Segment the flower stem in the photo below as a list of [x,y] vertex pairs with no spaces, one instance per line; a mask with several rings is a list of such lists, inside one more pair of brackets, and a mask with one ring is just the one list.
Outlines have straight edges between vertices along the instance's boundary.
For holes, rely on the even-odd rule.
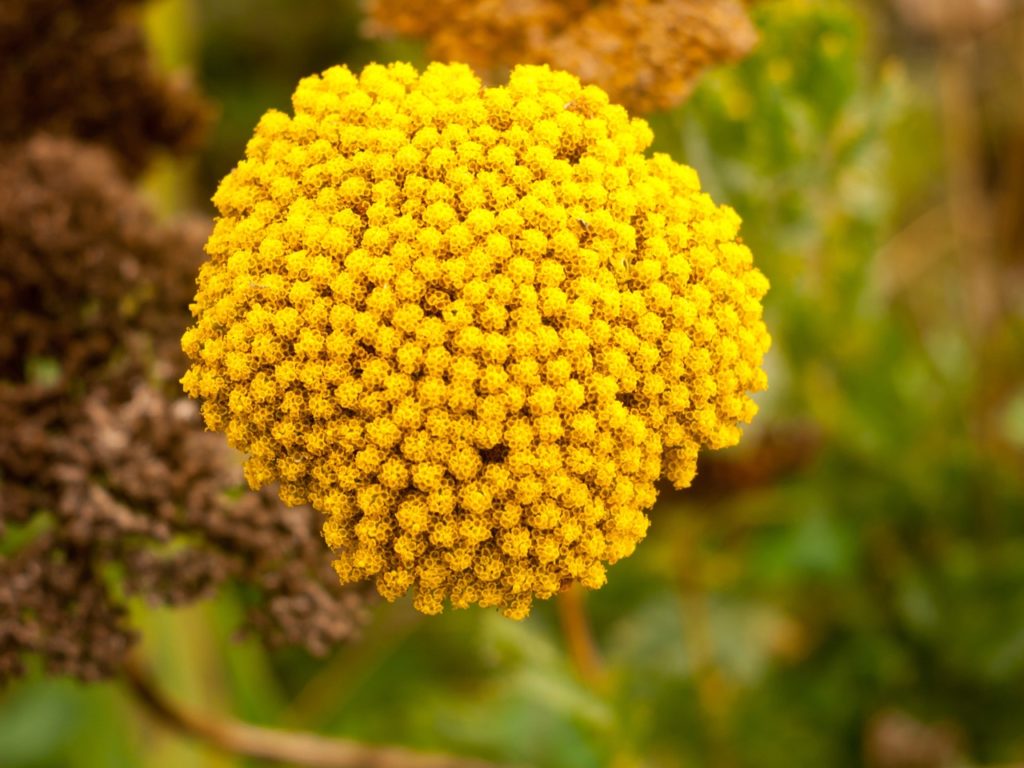
[[580,679],[590,688],[599,689],[605,685],[605,670],[590,629],[585,610],[583,586],[573,584],[558,595],[556,602],[561,626],[568,648],[570,658]]

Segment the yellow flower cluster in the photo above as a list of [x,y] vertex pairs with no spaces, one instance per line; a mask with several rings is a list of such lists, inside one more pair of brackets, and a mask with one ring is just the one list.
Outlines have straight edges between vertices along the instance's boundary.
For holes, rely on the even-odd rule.
[[695,172],[663,155],[644,157],[652,132],[596,88],[543,66],[517,66],[506,87],[484,88],[468,66],[431,64],[422,75],[409,64],[369,65],[358,77],[342,66],[302,80],[293,97],[294,117],[270,110],[260,122],[241,163],[225,178],[213,199],[221,215],[210,238],[193,311],[197,321],[182,340],[192,365],[182,381],[189,394],[202,399],[206,423],[248,454],[245,474],[254,488],[277,480],[288,504],[310,503],[326,515],[324,533],[343,583],[372,578],[388,600],[414,589],[417,609],[439,613],[446,598],[455,606],[499,606],[508,617],[525,617],[534,597],[548,598],[572,581],[595,589],[605,582],[605,565],[628,555],[645,534],[659,476],[685,487],[694,475],[698,446],[731,446],[757,409],[746,394],[766,386],[760,363],[769,343],[759,303],[768,286],[737,234],[739,216],[701,193]]
[[757,42],[757,34],[741,0],[368,0],[368,33],[377,36],[395,34],[426,39],[432,59],[464,61],[482,71],[524,63],[543,63],[571,72],[606,91],[614,101],[640,113],[675,107],[687,97],[699,75],[710,66],[743,58]]

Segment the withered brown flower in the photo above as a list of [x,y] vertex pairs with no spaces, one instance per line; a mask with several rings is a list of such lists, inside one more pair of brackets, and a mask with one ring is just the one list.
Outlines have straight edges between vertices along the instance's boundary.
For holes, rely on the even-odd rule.
[[40,129],[114,147],[122,167],[133,172],[140,171],[157,148],[184,151],[196,147],[209,119],[210,107],[186,80],[163,76],[151,63],[143,33],[135,14],[140,0],[7,0],[0,4],[0,46],[5,64],[0,70],[0,142],[25,138]]
[[41,136],[0,150],[0,303],[13,310],[0,344],[0,508],[0,534],[5,536],[5,554],[0,555],[0,681],[20,671],[25,653],[39,654],[51,672],[91,679],[115,672],[133,640],[122,597],[137,595],[159,604],[177,604],[206,596],[228,581],[248,585],[255,596],[248,624],[269,641],[299,644],[318,654],[351,634],[364,620],[363,592],[339,587],[312,509],[285,509],[273,493],[241,494],[240,463],[217,436],[203,430],[195,405],[178,393],[175,381],[184,367],[176,339],[188,316],[187,305],[206,227],[159,222],[104,150],[70,140]]
[[674,107],[684,100],[705,68],[743,58],[755,46],[758,36],[741,0],[366,0],[369,19],[365,31],[372,36],[398,35],[425,38],[430,58],[466,62],[481,72],[527,63],[544,63],[576,74],[584,82],[601,86],[613,101],[641,113]]

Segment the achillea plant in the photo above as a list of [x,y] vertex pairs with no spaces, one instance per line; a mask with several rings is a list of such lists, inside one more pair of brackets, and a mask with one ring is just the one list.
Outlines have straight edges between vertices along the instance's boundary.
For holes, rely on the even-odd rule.
[[6,0],[0,4],[0,47],[6,65],[0,69],[0,141],[22,140],[39,131],[70,136],[111,147],[123,169],[138,173],[157,150],[185,151],[197,147],[210,116],[207,102],[186,82],[164,76],[151,62],[143,32],[134,14],[142,0]]
[[544,63],[576,74],[583,82],[599,85],[615,102],[641,113],[674,107],[687,97],[700,74],[709,67],[743,58],[757,42],[757,33],[740,0],[471,0],[367,0],[368,33],[375,36],[400,35],[426,39],[429,55],[435,59],[467,62],[479,71],[505,69],[519,63]]
[[652,131],[596,88],[543,66],[517,66],[507,87],[484,88],[468,66],[433,64],[421,75],[411,65],[369,66],[357,77],[342,66],[303,80],[293,96],[294,118],[273,110],[262,118],[241,162],[225,179],[213,199],[221,214],[209,242],[184,348],[193,363],[182,382],[188,394],[202,399],[206,424],[249,455],[244,472],[253,488],[277,480],[287,504],[309,503],[327,515],[323,530],[342,583],[371,578],[388,600],[414,589],[417,609],[436,614],[444,604],[498,606],[510,617],[525,617],[535,597],[548,598],[573,581],[595,589],[605,582],[605,566],[629,555],[645,533],[660,476],[686,487],[694,476],[698,448],[732,446],[757,409],[747,393],[766,386],[761,360],[769,345],[760,300],[768,286],[737,234],[739,217],[701,192],[695,172],[663,155],[644,156]]
[[208,226],[161,222],[143,202],[107,151],[68,139],[42,136],[0,149],[0,304],[7,312],[0,347],[0,533],[0,684],[21,672],[25,655],[37,655],[50,673],[93,679],[117,673],[135,639],[125,606],[124,596],[140,596],[156,604],[178,604],[204,597],[226,583],[244,583],[258,597],[246,623],[271,643],[299,644],[319,654],[358,631],[365,619],[363,590],[341,588],[319,536],[319,517],[312,509],[287,509],[270,491],[233,498],[242,481],[240,463],[220,437],[204,431],[196,405],[175,391],[174,380],[184,368],[178,342]]

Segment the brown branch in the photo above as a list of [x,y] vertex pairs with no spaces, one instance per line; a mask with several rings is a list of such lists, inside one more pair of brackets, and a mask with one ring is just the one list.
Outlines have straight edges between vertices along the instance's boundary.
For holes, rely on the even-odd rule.
[[129,660],[124,669],[125,681],[129,690],[154,719],[173,730],[204,742],[223,751],[242,756],[314,768],[497,768],[494,764],[475,759],[436,754],[427,754],[396,747],[367,745],[344,739],[326,737],[311,733],[282,731],[229,720],[220,720],[193,712],[172,701],[158,686],[150,675],[135,660]]
[[982,130],[972,80],[978,45],[973,39],[960,42],[945,41],[938,52],[939,95],[942,109],[948,196],[950,214],[963,282],[963,292],[967,326],[974,339],[983,338],[1000,306],[999,282],[992,265],[992,204],[985,185],[983,164],[984,154]]

